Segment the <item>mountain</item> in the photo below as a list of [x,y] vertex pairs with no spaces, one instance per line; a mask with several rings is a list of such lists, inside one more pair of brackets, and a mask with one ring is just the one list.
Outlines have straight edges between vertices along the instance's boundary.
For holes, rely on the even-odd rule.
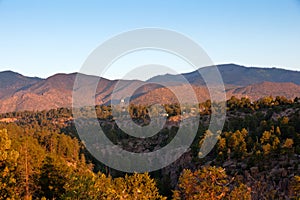
[[[247,67],[234,64],[224,64],[222,65],[216,65],[223,79],[224,85],[230,85],[245,86],[257,83],[266,82],[290,82],[295,84],[300,85],[300,71],[294,71],[276,68],[269,68]],[[211,67],[203,67],[196,71],[191,72],[182,74],[191,84],[204,85],[205,83],[203,79],[200,75],[202,72],[208,73]],[[148,80],[148,82],[175,82],[182,83],[180,76],[182,75],[173,75],[168,74],[164,75],[156,76]]]
[[19,90],[25,89],[30,86],[41,81],[42,81],[42,79],[35,77],[27,77],[15,72],[9,71],[2,71],[4,72],[0,72],[0,100],[10,97],[13,94]]
[[290,82],[295,84],[300,85],[300,72],[276,68],[266,68],[250,67],[246,67],[233,64],[228,64],[226,65],[219,65],[217,66],[223,78],[225,84],[239,85],[243,86],[264,82],[275,82],[284,83]]
[[[137,104],[170,103],[179,102],[171,90],[180,91],[186,91],[189,86],[183,81],[182,76],[189,82],[194,90],[199,101],[204,101],[209,99],[209,93],[202,78],[197,71],[181,74],[183,75],[172,75],[168,74],[164,75],[156,76],[146,81],[132,80],[110,80],[103,78],[75,73],[67,74],[56,74],[46,79],[34,77],[27,77],[11,71],[0,72],[0,113],[6,112],[26,110],[44,110],[61,107],[72,107],[72,94],[74,82],[78,75],[84,77],[85,84],[81,86],[86,92],[90,91],[89,85],[98,83],[95,95],[95,102],[98,104],[113,104],[118,103],[123,99]],[[253,100],[259,99],[264,96],[285,96],[289,98],[293,98],[300,95],[300,72],[274,68],[267,68],[247,67],[233,64],[217,65],[223,79],[226,89],[227,99],[234,95],[238,97],[247,96]],[[206,67],[199,69],[200,73],[210,73],[211,68]],[[191,99],[192,96],[187,95],[185,99]]]
[[258,99],[264,96],[274,96],[272,97],[279,96],[284,96],[288,98],[289,99],[293,99],[296,97],[300,97],[300,85],[288,82],[289,83],[263,82],[262,83],[258,83],[242,87],[238,87],[233,89],[227,90],[227,97],[231,96],[235,96],[240,98],[244,96],[248,96],[252,99]]
[[[62,107],[72,107],[72,95],[74,82],[78,73],[66,74],[56,74],[46,79],[38,79],[38,81],[24,82],[24,83],[15,78],[20,76],[18,74],[13,72],[10,76],[0,79],[0,85],[5,85],[5,83],[14,83],[16,80],[22,83],[19,87],[3,87],[3,93],[7,93],[5,98],[0,99],[0,112],[8,112],[24,110],[45,110]],[[130,88],[135,88],[137,85],[142,83],[142,81],[119,80],[110,80],[93,76],[84,75],[86,82],[86,84],[82,86],[89,90],[89,84],[96,84],[98,81],[98,85],[95,96],[97,104],[104,104],[110,102],[113,91],[115,96],[119,100],[125,97],[130,92]],[[120,90],[114,92],[114,88],[117,83],[120,85]],[[25,77],[24,80],[31,80],[31,77]]]
[[[46,79],[39,79],[35,82],[30,82],[21,87],[16,90],[11,90],[10,95],[6,95],[6,98],[0,100],[0,111],[3,112],[15,111],[24,110],[42,110],[51,108],[55,108],[63,106],[71,106],[66,102],[71,102],[71,86],[74,83],[68,80],[74,75],[70,74],[62,75],[58,74],[53,76]],[[14,72],[15,76],[11,75],[10,81],[7,76],[5,81],[13,83],[16,79],[14,78],[19,76]],[[32,79],[26,76],[27,79],[31,80]],[[3,80],[0,78],[1,85]]]

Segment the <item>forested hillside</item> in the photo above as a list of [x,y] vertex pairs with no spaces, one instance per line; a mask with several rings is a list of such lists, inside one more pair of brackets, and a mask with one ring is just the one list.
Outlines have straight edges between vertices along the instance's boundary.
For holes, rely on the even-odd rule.
[[[232,97],[227,102],[227,116],[224,128],[218,138],[218,142],[209,155],[202,159],[199,158],[199,150],[205,137],[215,137],[207,129],[211,111],[211,106],[214,102],[206,101],[200,104],[196,110],[200,115],[199,129],[190,150],[174,163],[163,169],[145,174],[127,174],[109,168],[96,160],[87,152],[76,131],[71,110],[67,108],[61,108],[37,112],[29,111],[0,114],[0,199],[170,199],[294,199],[300,198],[300,98],[290,99],[283,97],[266,97],[253,102],[249,99]],[[109,106],[96,106],[97,115],[102,127],[106,134],[111,140],[127,149],[133,150],[138,147],[140,151],[152,151],[162,147],[170,142],[176,133],[182,112],[195,111],[192,107],[181,108],[175,105],[164,105],[168,114],[168,121],[164,128],[159,133],[148,140],[138,140],[125,134],[116,126]],[[131,105],[130,110],[130,115],[135,122],[146,126],[150,119],[147,107]]]

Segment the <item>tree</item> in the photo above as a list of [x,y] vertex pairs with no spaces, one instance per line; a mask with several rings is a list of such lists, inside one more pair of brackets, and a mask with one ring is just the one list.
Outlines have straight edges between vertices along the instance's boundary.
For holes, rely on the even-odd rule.
[[290,191],[290,195],[292,198],[299,199],[300,197],[300,176],[294,176],[290,183],[290,188],[289,186]]
[[264,155],[268,155],[271,151],[271,145],[268,143],[262,146],[262,147],[264,154]]
[[41,169],[41,173],[39,181],[39,184],[41,188],[41,192],[43,196],[44,196],[48,199],[58,199],[61,195],[65,193],[65,187],[64,187],[67,181],[67,179],[70,175],[70,170],[63,160],[50,155],[45,158],[44,163]]
[[16,186],[17,184],[15,176],[15,172],[17,165],[17,160],[19,156],[18,152],[11,148],[11,141],[8,136],[7,129],[2,129],[4,130],[0,130],[0,199],[12,199],[17,198],[18,194],[16,194]]
[[260,139],[261,146],[265,156],[266,155],[267,155],[273,151],[277,150],[280,143],[280,141],[277,135],[279,135],[278,131],[281,131],[276,129],[276,135],[274,133],[274,127],[271,127],[273,128],[269,131],[265,131]]
[[230,193],[228,199],[231,200],[250,200],[251,198],[251,189],[244,184],[241,183],[238,187],[234,187],[234,188]]
[[280,143],[280,141],[278,137],[276,136],[274,136],[274,138],[272,142],[272,149],[274,150],[278,149],[278,147]]
[[112,181],[111,177],[106,177],[103,173],[99,173],[95,175],[92,171],[84,171],[86,172],[81,171],[80,173],[78,172],[72,173],[67,182],[64,186],[65,192],[61,197],[61,199],[77,200],[86,199],[94,200],[103,199],[113,199],[114,195],[113,191],[112,190]]
[[269,142],[271,137],[271,132],[269,131],[264,131],[264,132],[261,138],[260,139],[261,144],[265,144]]
[[217,149],[218,147],[218,156],[222,159],[224,159],[226,155],[227,151],[226,139],[224,138],[220,138],[218,142]]
[[279,136],[281,135],[281,131],[279,126],[277,126],[276,129],[275,133]]
[[289,118],[286,116],[284,116],[281,121],[282,126],[283,125],[287,125],[289,122]]
[[23,199],[27,200],[31,199],[33,193],[37,191],[39,189],[38,182],[38,177],[40,173],[41,166],[45,156],[45,152],[43,148],[39,145],[37,140],[36,139],[31,137],[25,136],[26,137],[19,139],[21,140],[15,143],[17,143],[17,147],[20,155],[18,161],[18,166],[16,172],[16,173],[18,177],[18,188],[19,192]]
[[245,140],[248,133],[246,129],[242,129],[242,131],[240,131],[238,130],[233,133],[225,133],[225,136],[227,140],[228,146],[228,147],[234,151],[234,155],[238,158],[240,158],[244,156],[247,152],[247,147],[246,140]]
[[115,199],[121,199],[119,200],[126,199],[146,200],[150,199],[151,200],[165,200],[166,198],[160,195],[159,194],[155,181],[150,177],[148,173],[141,174],[135,173],[134,174],[130,176],[126,175],[125,178],[118,178],[114,180]]
[[293,140],[294,139],[287,138],[284,144],[283,143],[283,148],[291,149],[292,148],[294,143]]
[[138,174],[136,173],[130,176],[126,175],[123,179],[122,177],[114,179],[108,177],[101,173],[99,173],[96,175],[91,172],[93,171],[80,171],[80,173],[76,172],[72,173],[67,179],[68,180],[64,185],[64,190],[66,191],[61,191],[63,195],[59,198],[72,200],[87,199],[96,200],[100,199],[123,200],[127,199],[146,200],[163,200],[167,198],[165,198],[159,194],[155,181],[151,179],[148,173],[142,174]]
[[202,199],[211,199],[215,200],[220,199],[230,199],[231,196],[237,199],[250,199],[251,195],[250,196],[249,188],[243,185],[239,187],[235,187],[231,190],[229,186],[231,182],[228,177],[224,169],[215,167],[208,166],[210,167],[205,167],[200,170],[193,172],[190,170],[184,170],[179,179],[178,189],[174,191],[173,195],[173,199],[183,199],[187,200]]

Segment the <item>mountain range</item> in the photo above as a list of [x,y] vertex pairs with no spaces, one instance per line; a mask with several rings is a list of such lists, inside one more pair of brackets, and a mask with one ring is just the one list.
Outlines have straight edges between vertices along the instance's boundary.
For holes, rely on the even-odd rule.
[[[204,81],[200,74],[204,70],[210,70],[209,66],[199,69],[200,75],[197,71],[176,75],[166,74],[153,77],[146,81],[132,80],[109,80],[104,78],[100,78],[95,76],[84,75],[88,82],[98,84],[95,95],[95,103],[101,104],[119,103],[121,99],[138,104],[167,103],[172,103],[177,102],[176,96],[172,92],[173,89],[182,91],[191,85],[195,92],[200,102],[209,99],[209,93]],[[74,82],[78,73],[64,74],[56,74],[45,79],[34,77],[27,77],[15,72],[9,71],[0,72],[0,113],[27,110],[46,110],[61,107],[71,107],[72,103],[72,94]],[[300,72],[276,68],[269,68],[247,67],[234,64],[224,64],[222,65],[217,65],[224,82],[227,98],[233,96],[240,97],[245,96],[253,100],[266,96],[285,96],[288,98],[300,97]],[[119,87],[117,91],[114,90],[117,83]],[[189,83],[182,81],[183,76]],[[162,86],[167,84],[167,87]]]

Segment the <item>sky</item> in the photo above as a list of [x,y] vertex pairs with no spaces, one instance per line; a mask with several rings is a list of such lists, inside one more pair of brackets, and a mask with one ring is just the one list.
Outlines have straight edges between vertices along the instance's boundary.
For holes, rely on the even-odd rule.
[[[276,67],[300,71],[300,0],[247,0],[243,1],[235,0],[135,0],[44,0],[0,0],[0,71],[9,70],[15,71],[28,76],[48,77],[56,73],[68,73],[79,71],[84,62],[93,50],[107,40],[116,35],[130,30],[148,27],[156,27],[176,31],[187,36],[199,44],[215,64],[234,63],[246,66],[269,67]],[[148,64],[152,62],[158,64],[168,60],[167,64],[172,66],[176,72],[187,72],[191,70],[179,59],[163,53],[147,51],[130,55],[109,68],[102,76],[112,79],[121,78],[137,65]]]

